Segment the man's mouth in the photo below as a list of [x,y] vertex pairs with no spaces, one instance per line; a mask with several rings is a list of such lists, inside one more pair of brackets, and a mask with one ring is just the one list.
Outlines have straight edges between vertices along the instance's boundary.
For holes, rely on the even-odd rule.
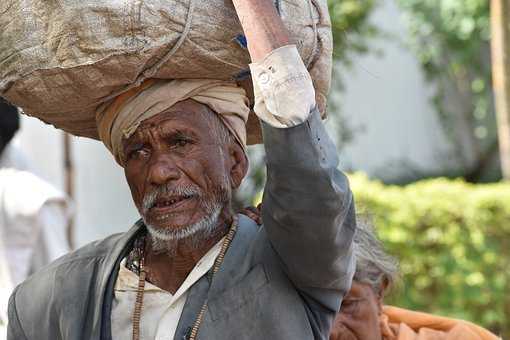
[[181,195],[177,196],[165,197],[158,198],[150,208],[151,211],[159,211],[163,210],[167,211],[176,209],[190,201],[196,196],[193,195]]

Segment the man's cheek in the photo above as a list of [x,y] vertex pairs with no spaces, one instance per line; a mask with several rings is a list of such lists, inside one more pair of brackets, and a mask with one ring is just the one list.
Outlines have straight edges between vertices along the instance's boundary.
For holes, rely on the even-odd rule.
[[135,183],[131,184],[129,185],[132,197],[136,207],[139,211],[141,214],[143,211],[143,201],[145,196],[145,192],[144,190],[145,186],[141,183]]
[[214,172],[209,168],[207,163],[200,162],[193,159],[189,159],[182,162],[179,168],[189,179],[201,189],[206,193],[212,186],[214,180],[210,175]]

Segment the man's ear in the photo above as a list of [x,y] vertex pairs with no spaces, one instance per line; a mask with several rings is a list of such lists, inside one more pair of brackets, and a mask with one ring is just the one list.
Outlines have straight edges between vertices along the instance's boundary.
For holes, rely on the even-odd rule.
[[387,279],[383,279],[381,285],[377,294],[377,301],[379,312],[380,313],[382,313],[382,308],[383,304],[384,294],[388,288],[389,283]]
[[241,146],[236,142],[230,144],[229,149],[229,154],[231,162],[230,171],[230,177],[231,185],[233,189],[237,189],[246,175],[248,170],[248,160],[247,156]]

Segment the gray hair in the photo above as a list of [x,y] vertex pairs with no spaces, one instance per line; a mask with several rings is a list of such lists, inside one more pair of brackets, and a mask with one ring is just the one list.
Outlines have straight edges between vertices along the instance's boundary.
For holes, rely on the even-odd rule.
[[357,228],[354,240],[354,252],[357,262],[354,280],[358,282],[370,285],[378,295],[383,296],[396,284],[399,275],[398,262],[395,258],[386,253],[381,243],[377,237],[375,231],[369,218],[365,217],[357,217]]
[[199,111],[200,113],[208,124],[212,135],[220,144],[236,143],[236,140],[234,136],[226,126],[221,120],[218,115],[210,108],[207,106],[207,111]]

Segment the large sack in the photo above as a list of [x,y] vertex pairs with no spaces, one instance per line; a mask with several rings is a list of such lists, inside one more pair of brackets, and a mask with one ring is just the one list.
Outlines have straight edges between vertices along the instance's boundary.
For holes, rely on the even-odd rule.
[[[230,0],[64,0],[58,1],[38,0],[0,0],[0,95],[21,108],[27,113],[78,136],[98,138],[95,119],[95,108],[148,78],[208,78],[241,80],[249,75],[248,70],[249,56],[235,11]],[[275,4],[312,75],[321,112],[325,112],[326,97],[330,87],[332,48],[330,21],[326,0],[276,0]],[[257,142],[259,138],[255,119],[249,119],[249,143]]]

